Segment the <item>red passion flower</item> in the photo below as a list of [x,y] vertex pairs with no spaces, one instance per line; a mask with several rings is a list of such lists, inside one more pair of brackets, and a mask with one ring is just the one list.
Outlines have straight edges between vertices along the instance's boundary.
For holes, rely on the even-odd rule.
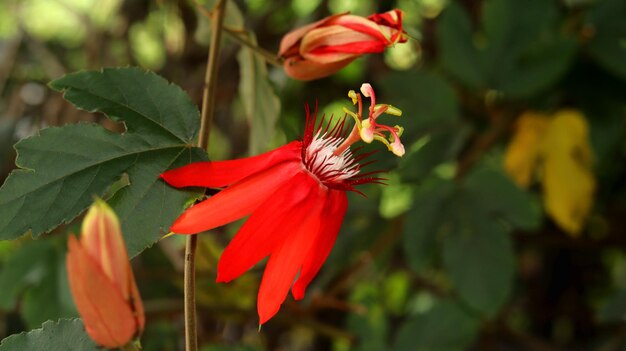
[[389,105],[376,105],[373,90],[369,84],[363,84],[360,91],[372,100],[368,119],[363,120],[361,94],[350,91],[349,95],[358,107],[357,113],[344,109],[356,122],[350,133],[345,128],[345,117],[330,127],[332,121],[316,123],[315,112],[312,116],[307,106],[307,119],[303,140],[289,143],[272,151],[249,158],[216,162],[197,162],[161,174],[162,179],[174,187],[195,186],[224,189],[208,199],[196,204],[184,212],[171,227],[172,233],[191,234],[213,229],[249,215],[247,220],[221,255],[218,265],[217,282],[228,282],[238,277],[264,258],[269,257],[258,294],[258,312],[261,325],[277,313],[290,288],[295,299],[303,299],[306,288],[320,269],[335,241],[348,205],[346,191],[357,191],[355,185],[381,182],[374,172],[360,174],[360,163],[368,154],[354,155],[349,146],[365,137],[364,141],[380,140],[399,157],[405,152],[399,138],[403,129],[379,124],[375,121],[383,112],[400,116],[400,111]]

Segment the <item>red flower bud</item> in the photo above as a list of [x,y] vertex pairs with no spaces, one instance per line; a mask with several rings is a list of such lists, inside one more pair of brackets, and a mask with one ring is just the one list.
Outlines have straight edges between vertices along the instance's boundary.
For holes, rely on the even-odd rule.
[[284,60],[284,67],[287,74],[293,78],[301,80],[310,80],[325,77],[339,70],[361,55],[368,53],[379,53],[398,42],[402,43],[407,41],[402,25],[402,12],[396,9],[382,14],[375,14],[366,18],[345,13],[328,17],[319,21],[297,29],[285,35],[280,44],[279,54]]
[[67,267],[70,288],[77,308],[83,320],[87,332],[96,343],[107,348],[117,348],[125,345],[143,330],[145,322],[143,307],[131,268],[118,219],[116,215],[104,201],[98,200],[89,210],[82,224],[82,234],[80,241],[73,236],[69,236],[67,260]]

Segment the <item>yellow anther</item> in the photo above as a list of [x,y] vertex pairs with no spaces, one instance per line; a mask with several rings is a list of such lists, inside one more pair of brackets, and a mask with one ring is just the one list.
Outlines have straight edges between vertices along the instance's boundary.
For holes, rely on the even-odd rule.
[[391,105],[387,105],[388,107],[386,111],[384,112],[387,114],[397,116],[402,116],[402,110],[401,110],[398,108]]
[[377,110],[381,108],[386,108],[384,112],[386,114],[392,115],[395,116],[401,116],[403,111],[398,108],[388,104],[378,104],[376,105],[375,106],[375,110]]
[[358,101],[357,95],[355,91],[354,90],[350,90],[348,93],[348,95],[351,99],[354,105],[356,105]]
[[389,151],[393,151],[391,145],[387,139],[379,135],[374,135],[373,139],[377,140],[381,142],[386,145]]
[[401,137],[404,131],[404,128],[402,126],[396,125],[394,127],[399,138],[400,137]]
[[390,149],[396,156],[401,157],[405,154],[405,149],[403,144],[399,142],[395,142],[391,144],[391,148]]

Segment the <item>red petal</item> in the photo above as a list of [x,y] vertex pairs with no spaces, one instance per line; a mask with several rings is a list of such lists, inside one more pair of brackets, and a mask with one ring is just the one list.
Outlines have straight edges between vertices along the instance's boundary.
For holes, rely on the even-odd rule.
[[380,25],[389,27],[401,32],[403,31],[402,21],[403,19],[403,12],[397,9],[395,9],[381,14],[374,14],[368,17],[368,19]]
[[375,22],[363,17],[352,15],[348,15],[336,19],[331,22],[334,25],[340,25],[345,27],[356,32],[359,32],[384,42],[388,42],[388,40],[382,32],[380,26]]
[[358,55],[370,53],[379,53],[384,51],[386,47],[383,43],[376,41],[365,41],[361,42],[356,42],[338,45],[323,47],[313,50],[307,57],[312,55],[319,56],[329,56],[335,54],[358,54]]
[[68,244],[69,248],[66,261],[68,274],[69,285],[77,308],[83,320],[87,332],[96,343],[107,348],[118,348],[128,343],[133,337],[137,331],[137,324],[128,302],[123,298],[121,293],[114,284],[95,263],[91,257],[84,250],[74,236],[70,236]]
[[336,15],[330,16],[310,24],[296,29],[284,35],[281,41],[279,51],[279,56],[284,57],[289,57],[292,51],[296,52],[299,50],[293,50],[295,45],[301,40],[303,36],[311,30],[321,26],[330,21],[345,15],[348,13],[342,13]]
[[333,246],[348,206],[346,192],[338,190],[330,190],[322,214],[322,224],[313,245],[305,256],[304,262],[298,279],[292,288],[292,293],[295,299],[302,299],[307,286],[317,274],[330,252]]
[[298,218],[294,212],[288,223],[284,223],[279,229],[285,232],[286,239],[271,255],[264,273],[259,291],[257,307],[261,325],[276,314],[285,298],[304,259],[303,252],[308,252],[321,225],[321,214],[326,196],[326,188],[317,187],[318,191],[307,198],[306,203],[301,206],[311,210],[299,212],[303,217]]
[[245,178],[221,191],[216,195],[186,210],[174,223],[170,229],[173,233],[184,234],[192,234],[215,228],[233,221],[251,213],[283,184],[300,171],[302,163],[298,162],[284,162],[258,173]]
[[301,154],[301,142],[295,141],[276,149],[256,156],[241,159],[213,162],[196,162],[161,174],[161,178],[174,187],[186,187],[190,186],[209,187],[222,187],[236,182],[254,173],[256,173],[282,162],[286,161],[299,159]]
[[318,181],[314,179],[307,173],[301,172],[288,182],[254,211],[221,255],[218,265],[217,282],[228,282],[241,275],[283,243],[290,234],[293,227],[299,225],[298,219],[305,218],[310,208],[306,206],[305,200],[312,195],[312,191],[317,191]]
[[339,25],[334,25],[315,29],[308,33],[302,40],[300,47],[301,56],[308,60],[314,61],[320,63],[327,64],[347,59],[356,56],[350,52],[330,51],[324,49],[353,43],[366,43],[370,41],[376,41],[373,37],[344,27]]

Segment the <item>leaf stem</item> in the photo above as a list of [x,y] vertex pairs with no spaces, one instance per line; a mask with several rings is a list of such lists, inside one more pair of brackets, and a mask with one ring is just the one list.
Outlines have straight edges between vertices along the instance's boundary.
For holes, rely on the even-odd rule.
[[[218,0],[213,13],[214,15],[212,23],[211,40],[204,83],[201,117],[201,124],[198,139],[198,146],[208,151],[209,138],[212,118],[215,105],[215,96],[217,72],[217,65],[219,57],[221,35],[224,17],[226,0]],[[197,351],[198,347],[196,306],[196,300],[195,261],[197,245],[197,234],[187,236],[185,252],[184,281],[184,303],[185,325],[185,339],[186,351]]]
[[224,32],[232,39],[236,41],[241,45],[249,49],[253,52],[258,55],[262,58],[267,62],[273,65],[278,67],[282,67],[283,63],[279,57],[250,41],[247,33],[224,25]]

